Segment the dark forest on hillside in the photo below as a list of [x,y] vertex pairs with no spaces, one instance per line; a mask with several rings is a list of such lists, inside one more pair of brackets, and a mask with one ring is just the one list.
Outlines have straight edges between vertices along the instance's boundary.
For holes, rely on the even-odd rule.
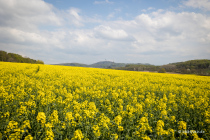
[[11,62],[26,63],[39,64],[43,64],[45,63],[41,60],[36,60],[29,58],[22,57],[21,55],[13,53],[8,53],[4,51],[0,51],[0,61],[7,62]]
[[122,70],[139,71],[149,71],[154,72],[156,71],[162,73],[169,72],[173,73],[188,74],[194,74],[201,75],[210,76],[210,60],[204,59],[200,59],[202,60],[191,60],[183,62],[172,63],[165,65],[160,66],[150,65],[141,65],[131,64],[124,66],[126,67],[122,67],[114,68],[115,69]]

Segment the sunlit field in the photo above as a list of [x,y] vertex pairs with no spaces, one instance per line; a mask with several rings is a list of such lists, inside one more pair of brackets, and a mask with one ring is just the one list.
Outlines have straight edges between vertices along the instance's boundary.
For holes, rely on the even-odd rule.
[[210,139],[210,77],[190,75],[166,74],[137,72],[88,68],[30,64],[10,63],[0,62],[0,139],[19,139],[34,140],[47,139],[51,140],[55,139],[84,140],[108,139],[121,140],[127,140],[172,139],[197,139],[201,138],[206,139]]

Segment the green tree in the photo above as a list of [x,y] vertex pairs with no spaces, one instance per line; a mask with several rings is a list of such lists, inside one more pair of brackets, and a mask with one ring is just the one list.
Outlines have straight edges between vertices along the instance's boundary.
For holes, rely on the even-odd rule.
[[41,60],[37,60],[36,63],[37,64],[43,64],[45,63]]
[[158,73],[166,73],[166,70],[163,68],[162,68],[158,70]]
[[7,61],[8,57],[7,52],[3,51],[0,51],[0,61]]
[[41,60],[36,60],[28,58],[24,58],[24,57],[18,54],[12,53],[8,53],[4,51],[1,51],[0,49],[0,61],[7,62],[13,62],[26,63],[30,63],[34,64],[34,63],[39,64],[43,64],[45,63]]

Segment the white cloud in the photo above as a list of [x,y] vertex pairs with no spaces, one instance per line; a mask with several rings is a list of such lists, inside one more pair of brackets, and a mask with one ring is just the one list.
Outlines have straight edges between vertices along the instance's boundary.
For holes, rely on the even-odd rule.
[[192,8],[197,8],[205,10],[210,11],[210,0],[186,0],[188,1],[184,1],[183,3],[185,6],[194,7]]
[[71,26],[71,24],[76,26],[79,27],[83,26],[83,22],[82,24],[83,20],[82,17],[79,15],[80,11],[79,9],[75,8],[70,8],[70,9],[62,13],[63,14],[62,17],[66,19],[67,19],[68,24],[70,24]]
[[[41,0],[18,0],[18,2],[14,0],[8,0],[6,1],[0,0],[0,49],[7,51],[16,52],[23,50],[21,54],[36,59],[43,59],[46,63],[77,62],[90,63],[105,59],[115,59],[116,62],[146,62],[158,64],[173,62],[172,59],[179,57],[180,58],[192,59],[197,58],[209,58],[210,30],[210,16],[191,12],[182,12],[178,13],[161,10],[163,9],[156,10],[149,8],[146,10],[152,10],[153,12],[141,14],[130,20],[118,20],[106,21],[101,18],[93,18],[82,15],[84,12],[76,8],[71,8],[67,10],[60,10],[56,9],[51,5]],[[120,10],[116,9],[110,18],[115,16]],[[108,0],[102,2],[111,3]],[[91,27],[87,25],[91,23]]]
[[[164,12],[166,13],[161,13],[157,14],[157,13],[146,14],[142,14],[136,17],[135,21],[137,25],[135,26],[139,26],[141,30],[145,30],[151,34],[155,35],[154,38],[158,37],[158,32],[162,35],[170,35],[172,37],[176,37],[180,36],[184,34],[187,35],[186,38],[191,39],[189,38],[198,40],[201,36],[205,37],[206,33],[208,33],[210,29],[207,25],[210,21],[210,18],[204,15],[194,13],[184,12],[180,13],[168,12]],[[162,38],[167,37],[165,36]]]
[[20,28],[25,30],[27,29],[31,30],[32,29],[36,29],[38,25],[44,24],[57,25],[55,26],[60,25],[62,24],[62,20],[53,12],[53,6],[41,0],[29,0],[31,1],[25,0],[17,0],[19,1],[14,0],[10,0],[4,1],[5,0],[0,0],[0,25],[3,26],[7,26],[16,28]]
[[104,0],[106,1],[94,1],[94,4],[113,4],[115,2],[111,2],[108,0]]
[[99,26],[94,28],[94,30],[99,37],[109,39],[120,40],[125,39],[129,36],[128,35],[124,30],[120,29],[113,29],[108,26],[101,25]]
[[28,32],[20,30],[13,28],[0,28],[1,35],[0,33],[1,38],[0,41],[2,42],[6,42],[11,43],[9,42],[13,41],[13,43],[27,43],[34,44],[32,43],[42,44],[47,42],[45,38],[43,38],[40,34],[33,32]]
[[127,21],[118,21],[107,23],[106,25],[113,29],[120,28],[124,30],[127,34],[131,35],[134,39],[128,44],[130,48],[125,52],[133,55],[141,57],[147,55],[154,59],[159,59],[163,57],[168,56],[168,60],[170,63],[170,57],[178,57],[182,58],[185,57],[189,57],[186,59],[194,59],[194,56],[200,56],[200,58],[208,58],[207,52],[209,52],[210,39],[208,36],[210,31],[210,27],[206,25],[210,22],[210,17],[200,14],[196,13],[184,12],[178,13],[166,11],[167,12],[161,11],[157,11],[149,14],[142,14],[138,16],[133,20]]
[[152,10],[156,10],[155,9],[154,7],[149,7],[149,8],[141,10],[143,12],[147,12]]

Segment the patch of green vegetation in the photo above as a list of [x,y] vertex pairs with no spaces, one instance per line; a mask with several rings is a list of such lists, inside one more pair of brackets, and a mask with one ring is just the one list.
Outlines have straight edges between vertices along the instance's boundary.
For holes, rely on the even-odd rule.
[[40,64],[44,64],[45,63],[41,60],[36,60],[28,58],[26,58],[18,54],[12,53],[8,53],[4,51],[0,51],[0,61],[7,62],[11,62],[26,63]]

